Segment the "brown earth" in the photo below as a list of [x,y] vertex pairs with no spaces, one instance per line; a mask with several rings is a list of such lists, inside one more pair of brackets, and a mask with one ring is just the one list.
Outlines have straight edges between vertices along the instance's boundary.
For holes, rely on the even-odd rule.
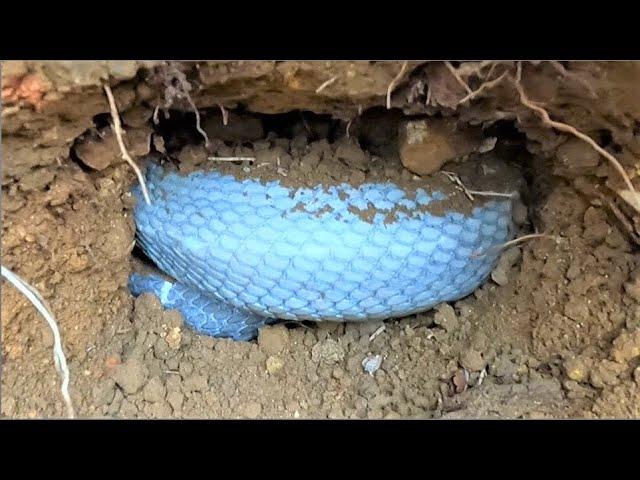
[[[525,147],[536,155],[525,163],[530,183],[528,229],[556,235],[560,239],[531,241],[505,252],[505,259],[488,282],[469,297],[428,313],[383,323],[290,325],[265,328],[257,342],[235,342],[193,335],[176,312],[164,311],[153,296],[132,299],[125,285],[131,268],[134,233],[129,190],[135,177],[113,147],[97,149],[102,158],[90,168],[73,145],[108,142],[108,127],[94,125],[94,117],[109,111],[99,83],[109,73],[131,148],[144,155],[152,134],[154,99],[167,97],[163,77],[141,69],[149,64],[126,62],[8,63],[3,65],[2,264],[29,281],[49,303],[59,323],[71,374],[70,392],[79,416],[96,417],[458,418],[463,417],[533,418],[640,417],[640,260],[634,240],[639,219],[614,193],[622,184],[605,159],[588,159],[588,150],[565,147],[568,137],[548,130],[520,103],[506,80],[469,102],[458,103],[465,95],[444,76],[441,63],[412,63],[392,96],[393,105],[407,113],[456,116],[461,123],[485,123],[510,118],[527,137]],[[251,112],[274,113],[300,109],[351,119],[362,108],[384,104],[387,87],[403,62],[227,62],[185,67],[190,82],[201,87],[190,92],[199,108],[242,105]],[[632,179],[637,177],[640,139],[640,63],[572,62],[561,69],[547,63],[524,65],[522,82],[533,99],[543,101],[551,116],[585,131],[620,159]],[[2,358],[0,408],[2,416],[24,418],[65,416],[52,356],[53,337],[45,322],[23,296],[2,281]],[[466,63],[456,66],[474,89],[483,81],[467,72],[480,65]],[[363,369],[363,360],[381,354],[381,366],[372,376]],[[512,66],[499,63],[492,78]],[[316,88],[335,76],[339,77],[317,94]],[[162,147],[156,134],[151,143]]]

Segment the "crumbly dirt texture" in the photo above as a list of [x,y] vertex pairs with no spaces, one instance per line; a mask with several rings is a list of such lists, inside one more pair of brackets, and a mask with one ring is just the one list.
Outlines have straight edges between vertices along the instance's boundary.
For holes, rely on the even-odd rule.
[[[187,144],[175,146],[153,121],[154,107],[164,105],[166,84],[158,74],[159,62],[8,62],[2,64],[2,264],[20,275],[45,297],[58,321],[71,374],[70,393],[79,417],[138,418],[640,418],[640,262],[637,239],[639,219],[615,194],[621,183],[611,165],[565,135],[542,126],[535,114],[523,107],[506,79],[462,104],[467,93],[442,62],[410,62],[391,99],[396,114],[454,116],[459,122],[490,128],[494,122],[510,121],[522,135],[519,148],[530,153],[518,161],[528,182],[527,207],[516,212],[524,232],[545,232],[558,238],[533,240],[508,248],[492,277],[470,297],[405,319],[357,324],[321,323],[287,324],[264,328],[256,342],[237,342],[194,335],[176,311],[165,311],[153,295],[133,299],[128,291],[135,227],[131,217],[133,173],[120,157],[108,124],[108,104],[99,84],[108,76],[127,132],[125,141],[138,160],[154,149],[188,169]],[[334,159],[340,145],[369,144],[355,153],[397,168],[397,154],[370,145],[373,138],[383,145],[394,144],[383,121],[364,127],[368,107],[384,108],[387,87],[402,68],[402,62],[206,62],[180,65],[192,85],[193,101],[201,110],[216,156],[238,147],[258,154],[257,142],[269,141],[267,152],[280,146],[297,170],[327,134],[296,140],[296,134],[270,136],[268,127],[228,145],[207,121],[222,122],[218,103],[229,110],[229,126],[244,115],[304,111],[331,115],[345,123],[353,119],[348,140],[342,132],[326,143]],[[552,116],[585,132],[620,160],[637,188],[640,147],[640,65],[636,62],[542,62],[522,65],[522,82],[531,98],[542,103]],[[11,418],[65,417],[66,413],[52,356],[53,337],[45,321],[19,292],[2,280],[0,415]],[[453,65],[472,90],[513,68],[513,64],[469,62]],[[341,173],[355,183],[363,178],[348,160]],[[258,162],[221,166],[241,172],[257,168]],[[190,113],[190,104],[181,100],[171,107]],[[336,76],[335,80],[316,93],[318,86]],[[409,182],[418,181],[396,169]]]
[[[255,179],[261,182],[278,181],[281,185],[292,188],[342,185],[346,184],[355,187],[368,183],[391,182],[403,189],[409,199],[415,199],[416,190],[420,189],[428,193],[439,192],[446,196],[446,200],[436,200],[417,209],[443,216],[446,212],[456,211],[469,214],[471,210],[496,197],[466,195],[463,189],[487,191],[519,195],[523,190],[522,168],[518,168],[517,159],[510,158],[511,162],[503,160],[508,154],[498,155],[494,152],[483,154],[475,154],[462,158],[455,158],[445,165],[445,171],[458,175],[463,187],[441,172],[424,176],[415,175],[402,166],[395,142],[379,151],[379,156],[363,149],[356,138],[343,136],[331,143],[325,139],[309,142],[308,136],[300,135],[291,140],[276,136],[270,132],[266,139],[240,144],[214,139],[207,148],[203,145],[186,145],[177,155],[177,169],[180,174],[187,174],[198,171],[215,171],[241,179]],[[354,213],[369,221],[378,212],[371,203],[367,210],[353,209]],[[399,208],[386,213],[391,221],[403,209]],[[168,169],[175,170],[174,165],[165,163]],[[235,158],[251,160],[228,161]],[[394,127],[393,122],[389,122],[389,129]]]

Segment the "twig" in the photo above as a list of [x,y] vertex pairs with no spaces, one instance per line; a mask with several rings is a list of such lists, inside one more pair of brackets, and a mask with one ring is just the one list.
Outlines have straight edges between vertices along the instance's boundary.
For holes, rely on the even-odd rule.
[[386,108],[391,110],[391,94],[393,90],[402,77],[408,65],[408,61],[404,61],[400,71],[394,78],[389,85],[387,90],[386,103]]
[[490,247],[488,247],[484,253],[480,252],[475,252],[471,254],[471,258],[479,258],[485,255],[490,251],[495,249],[500,251],[505,249],[511,246],[531,239],[542,238],[552,239],[557,241],[558,237],[552,235],[546,234],[539,234],[528,234],[498,245],[494,245]]
[[245,161],[252,162],[256,161],[254,157],[207,157],[207,159],[211,161],[226,162],[243,162]]
[[144,198],[147,204],[151,206],[151,201],[149,196],[144,178],[140,170],[130,156],[124,144],[122,136],[123,132],[118,111],[117,109],[112,91],[109,85],[105,83],[104,85],[104,89],[106,93],[110,107],[112,120],[113,120],[113,127],[121,153],[123,159],[126,160],[133,169],[141,186]]
[[69,418],[75,418],[75,413],[68,389],[70,376],[69,371],[61,342],[59,330],[55,319],[52,314],[50,309],[45,301],[38,292],[20,277],[5,267],[1,265],[1,275],[9,281],[16,288],[32,303],[47,322],[54,336],[54,362],[56,369],[62,378],[61,392],[66,405]]
[[518,197],[519,196],[518,192],[504,193],[503,192],[487,191],[467,190],[469,194],[480,196],[488,196],[501,197],[513,199]]
[[464,193],[470,201],[474,201],[474,198],[472,194],[463,183],[457,174],[453,172],[445,171],[440,172],[445,175],[448,179],[462,189]]
[[481,196],[486,196],[501,197],[513,199],[519,196],[519,192],[512,192],[508,193],[491,191],[487,191],[471,190],[466,187],[460,178],[456,173],[448,171],[441,171],[447,178],[461,188],[467,197],[472,201],[474,200],[474,195]]
[[333,83],[340,77],[336,75],[323,83],[315,90],[316,95]]
[[384,324],[381,326],[373,332],[369,338],[369,342],[371,342],[379,335],[383,332],[385,331],[386,327]]
[[446,67],[454,77],[456,80],[467,92],[469,95],[472,91],[471,89],[467,84],[464,80],[463,80],[459,74],[449,61],[444,61]]
[[[640,213],[640,204],[638,204],[638,195],[628,175],[616,158],[601,147],[592,139],[587,135],[579,131],[570,125],[552,120],[546,110],[539,106],[534,104],[526,95],[520,82],[516,80],[514,84],[519,94],[521,103],[528,108],[539,114],[542,118],[543,123],[550,127],[564,132],[569,133],[582,140],[590,146],[609,161],[621,176],[630,192],[632,192],[635,200],[635,205],[631,205]],[[517,69],[521,70],[520,62]]]

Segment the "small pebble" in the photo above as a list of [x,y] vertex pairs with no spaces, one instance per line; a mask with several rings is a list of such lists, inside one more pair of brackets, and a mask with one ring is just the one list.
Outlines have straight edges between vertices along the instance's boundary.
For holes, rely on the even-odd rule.
[[170,329],[165,338],[166,342],[171,349],[176,350],[180,348],[182,337],[181,329],[178,327],[174,327]]
[[366,372],[373,376],[376,371],[380,368],[382,361],[382,355],[375,355],[373,356],[368,356],[362,361],[362,365],[365,371]]
[[572,380],[579,382],[583,382],[587,380],[589,373],[588,369],[583,360],[579,358],[571,358],[564,362],[563,366],[568,377]]
[[279,372],[284,366],[283,360],[276,356],[269,356],[266,361],[266,369],[269,374],[273,375]]

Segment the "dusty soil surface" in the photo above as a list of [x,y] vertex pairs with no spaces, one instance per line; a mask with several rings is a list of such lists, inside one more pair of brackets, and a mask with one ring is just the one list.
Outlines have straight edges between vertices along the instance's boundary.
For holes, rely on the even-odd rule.
[[[468,214],[475,208],[495,198],[490,196],[467,197],[462,187],[452,181],[447,175],[454,172],[468,191],[487,191],[518,195],[525,191],[523,176],[517,157],[501,144],[498,153],[475,154],[452,160],[445,165],[446,169],[432,175],[422,176],[414,174],[402,166],[396,143],[390,143],[384,148],[376,149],[381,155],[376,155],[361,146],[357,138],[342,136],[331,142],[325,139],[310,142],[307,136],[299,135],[292,139],[277,136],[273,131],[266,138],[251,142],[238,143],[219,139],[212,140],[207,148],[203,145],[186,145],[175,155],[177,164],[167,161],[167,157],[158,156],[149,160],[162,163],[167,171],[173,170],[185,175],[198,171],[215,171],[241,179],[256,179],[262,182],[278,181],[281,185],[292,188],[342,185],[346,184],[355,187],[367,183],[390,182],[400,187],[406,192],[407,198],[415,198],[416,190],[420,189],[429,193],[437,191],[446,195],[446,200],[437,200],[419,208],[436,215],[443,215],[447,212],[456,211]],[[365,211],[353,207],[353,212],[368,221],[376,212],[374,205],[370,203]],[[389,222],[394,220],[397,208],[387,212]],[[394,127],[393,122],[388,122],[389,130]],[[229,161],[235,158],[250,160]]]
[[[104,134],[105,123],[94,116],[109,111],[97,91],[59,94],[65,98],[47,114],[36,111],[47,96],[37,84],[9,92],[35,108],[24,107],[3,123],[2,226],[2,264],[15,271],[41,292],[58,319],[71,373],[70,392],[79,416],[118,418],[479,418],[640,418],[640,259],[627,224],[611,208],[610,199],[601,185],[611,171],[605,163],[570,164],[549,145],[567,142],[542,135],[539,124],[527,131],[527,148],[538,155],[525,163],[530,190],[528,212],[520,213],[525,228],[558,236],[558,240],[534,240],[507,251],[491,279],[470,297],[423,314],[385,322],[358,324],[290,324],[264,328],[256,342],[236,342],[193,335],[175,311],[164,311],[152,295],[132,300],[126,285],[132,262],[134,227],[130,214],[133,203],[129,190],[136,178],[113,149],[75,151],[80,142],[111,142]],[[66,413],[52,356],[53,337],[46,324],[26,299],[2,280],[2,355],[0,415],[15,418],[64,417]],[[144,142],[154,136],[144,90],[127,70],[116,93],[128,132],[139,128],[141,135],[128,134],[142,157],[150,147]],[[591,119],[608,118],[599,128],[608,129],[624,156],[638,140],[624,140],[624,125],[617,124],[609,101]],[[235,80],[224,81],[238,65],[233,63],[211,83],[233,96]],[[505,97],[487,97],[475,113],[506,103]],[[246,69],[239,84],[267,78]],[[332,85],[318,93],[304,93],[322,104]],[[79,157],[90,155],[97,160],[90,169]],[[587,95],[574,94],[576,105],[588,104]],[[427,78],[437,94],[437,72]],[[299,96],[286,100],[301,109]],[[156,136],[151,141],[158,149],[163,146]],[[589,130],[587,120],[576,126]],[[585,114],[575,107],[575,119]],[[293,109],[286,101],[282,111]]]

